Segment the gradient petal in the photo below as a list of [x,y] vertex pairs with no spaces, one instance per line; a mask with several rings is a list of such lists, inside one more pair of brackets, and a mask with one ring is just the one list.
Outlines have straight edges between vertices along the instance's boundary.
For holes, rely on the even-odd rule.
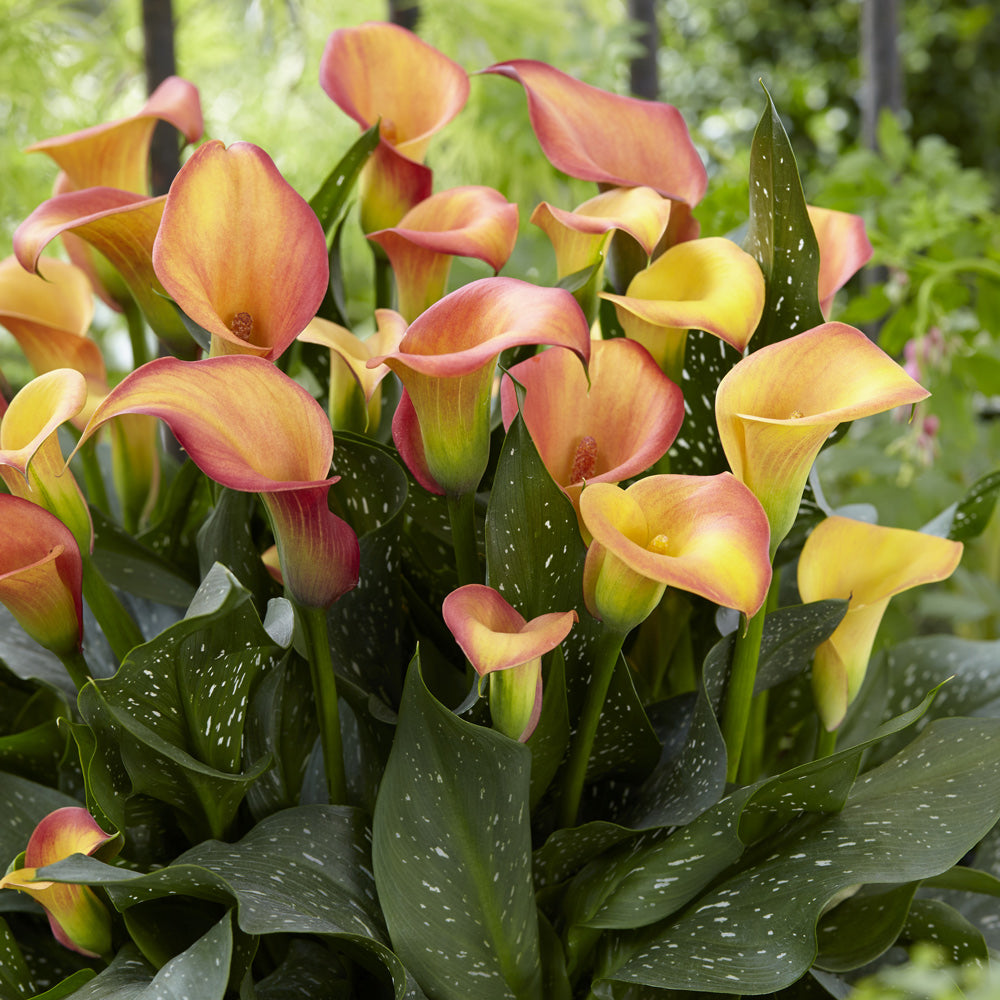
[[669,198],[695,205],[703,198],[707,185],[707,174],[680,113],[672,106],[613,94],[579,81],[546,64],[531,60],[513,60],[493,65],[481,72],[503,75],[521,83],[525,87],[532,126],[545,155],[556,168],[573,177],[617,187],[648,186]]
[[866,234],[864,220],[860,217],[849,213],[807,205],[809,217],[819,244],[820,266],[818,285],[818,295],[823,316],[828,316],[835,294],[856,273],[866,264],[873,254],[873,248]]
[[323,299],[330,275],[323,227],[306,201],[284,180],[268,155],[256,146],[238,141],[228,148],[214,140],[201,146],[190,158],[172,183],[152,252],[153,267],[166,290],[190,318],[212,334],[212,354],[245,353],[276,359],[312,319]]

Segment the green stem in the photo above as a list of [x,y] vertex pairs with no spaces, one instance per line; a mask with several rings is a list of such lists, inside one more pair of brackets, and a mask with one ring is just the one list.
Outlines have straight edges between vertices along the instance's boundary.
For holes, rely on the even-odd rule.
[[769,691],[763,690],[752,699],[750,714],[739,770],[738,779],[740,784],[750,784],[757,780],[763,768],[765,745],[767,713]]
[[130,300],[124,308],[133,357],[133,368],[137,368],[146,363],[150,360],[150,354],[146,336],[146,328],[144,318],[137,304]]
[[474,492],[460,495],[447,495],[447,502],[457,569],[460,586],[481,582],[476,536],[474,511],[475,507],[475,497]]
[[817,739],[816,756],[817,760],[830,756],[834,753],[838,735],[838,730],[829,731],[820,723]]
[[59,657],[78,691],[92,678],[92,674],[81,649]]
[[576,824],[589,761],[605,700],[625,637],[624,633],[607,630],[598,639],[594,649],[593,668],[582,711],[571,745],[569,757],[564,773],[560,806],[560,827],[570,827]]
[[137,625],[121,603],[116,594],[97,569],[91,556],[83,555],[83,595],[111,647],[113,654],[121,662],[130,650],[143,643],[144,639]]
[[76,454],[81,464],[88,502],[106,515],[110,513],[110,506],[105,483],[97,455],[97,437],[87,440]]
[[326,613],[325,609],[298,605],[298,609],[306,637],[312,682],[315,696],[329,800],[331,804],[345,804],[347,800],[347,791],[335,672],[330,647]]
[[722,730],[727,751],[727,781],[735,782],[739,773],[739,765],[750,715],[766,609],[766,602],[736,635],[732,664],[723,715]]
[[375,308],[393,308],[393,273],[389,260],[380,248],[376,248],[374,256],[374,272]]

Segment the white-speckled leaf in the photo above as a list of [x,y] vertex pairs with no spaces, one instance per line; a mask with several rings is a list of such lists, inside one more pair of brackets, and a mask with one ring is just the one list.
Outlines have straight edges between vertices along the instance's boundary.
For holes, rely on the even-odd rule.
[[265,978],[254,984],[255,1000],[351,1000],[352,990],[351,975],[341,958],[318,940],[309,938],[293,938],[289,945],[287,954],[279,966]]
[[[80,806],[79,801],[55,789],[9,773],[0,772],[0,800],[4,804],[0,816],[0,866],[5,872],[8,862],[25,849],[28,839],[36,826],[49,813],[66,806]],[[12,893],[8,893],[9,898],[14,898]]]
[[36,992],[32,983],[30,973],[19,946],[6,921],[0,918],[0,996],[27,997]]
[[989,951],[982,933],[958,911],[940,899],[916,898],[910,910],[901,937],[911,945],[921,941],[937,945],[949,962],[959,965],[972,962],[987,963],[989,959]]
[[215,926],[187,949],[164,964],[157,972],[146,990],[136,1000],[224,1000],[229,974],[233,943],[232,936],[231,917],[228,912]]
[[416,657],[408,671],[396,738],[376,804],[374,819],[373,858],[376,883],[394,949],[423,988],[438,1000],[513,1000],[540,1000],[542,988],[537,914],[531,878],[529,811],[530,750],[492,730],[466,723],[438,703],[425,688]]
[[[108,967],[95,976],[89,969],[86,973],[78,973],[35,1000],[53,1000],[57,997],[71,996],[75,1000],[145,1000],[145,993],[156,972],[134,945],[128,943],[118,953]],[[66,992],[59,992],[61,986]]]
[[649,938],[610,978],[662,988],[734,991],[751,996],[787,987],[806,973],[816,956],[816,924],[827,902],[853,885],[895,883],[927,878],[947,870],[992,827],[1000,813],[1000,721],[955,719],[937,721],[899,756],[859,778],[843,810],[835,816],[818,819],[785,840],[771,854],[725,880]]
[[954,503],[920,530],[925,532],[964,542],[979,536],[985,530],[993,514],[1000,491],[1000,469],[981,477],[972,485],[961,501]]

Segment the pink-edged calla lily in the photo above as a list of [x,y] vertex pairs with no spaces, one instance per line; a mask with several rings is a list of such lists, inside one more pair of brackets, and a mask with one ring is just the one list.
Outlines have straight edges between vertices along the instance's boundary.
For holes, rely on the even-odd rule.
[[561,289],[544,288],[511,278],[482,278],[451,293],[429,308],[411,325],[396,351],[368,362],[369,368],[384,363],[401,378],[405,391],[393,420],[393,437],[402,458],[421,485],[434,492],[460,495],[475,492],[489,459],[489,407],[496,362],[503,349],[526,344],[542,344],[570,348],[585,365],[591,352],[588,322],[571,294]]
[[56,369],[36,377],[17,393],[8,406],[0,396],[0,476],[12,494],[43,507],[58,518],[69,528],[82,551],[90,553],[92,546],[92,524],[88,506],[72,473],[65,464],[57,435],[58,427],[78,415],[87,402],[87,384],[83,375],[73,369]]
[[432,193],[431,171],[422,165],[430,138],[456,116],[468,98],[469,80],[464,69],[406,29],[389,23],[368,22],[357,27],[337,30],[328,39],[320,63],[320,83],[325,93],[365,130],[379,122],[381,142],[363,169],[359,180],[362,228],[367,233],[396,226],[409,209]]
[[411,322],[444,294],[453,256],[477,258],[488,264],[496,274],[503,267],[513,250],[518,228],[518,206],[509,202],[498,192],[488,187],[466,186],[440,192],[425,199],[408,211],[397,226],[368,234],[385,251],[395,274],[400,312],[407,322]]
[[169,122],[182,134],[188,143],[196,142],[203,133],[203,121],[197,88],[187,80],[174,76],[166,79],[156,88],[140,111],[133,116],[98,125],[70,134],[41,141],[28,147],[27,152],[44,152],[54,160],[65,174],[74,189],[104,186],[142,194],[148,193],[148,170],[149,150],[154,129],[159,121]]
[[651,187],[665,197],[695,205],[703,198],[707,185],[707,174],[679,111],[670,105],[613,94],[582,82],[540,61],[513,60],[493,65],[481,72],[502,75],[521,83],[526,92],[531,123],[545,156],[555,167],[570,176],[612,187]]
[[833,598],[849,599],[848,612],[831,636],[816,649],[812,675],[813,691],[818,712],[827,731],[837,729],[862,684],[881,619],[891,597],[907,589],[948,578],[958,566],[963,550],[962,543],[914,531],[880,526],[833,515],[820,522],[807,539],[798,561],[798,588],[804,603]]
[[599,483],[586,486],[580,498],[581,515],[592,538],[584,567],[584,596],[589,612],[623,635],[644,620],[656,607],[668,585],[689,592],[752,617],[763,604],[771,579],[767,517],[753,494],[728,472],[711,477],[660,475],[643,478],[625,490],[614,484]]
[[578,619],[575,611],[545,614],[528,621],[493,588],[471,583],[447,595],[442,606],[444,621],[480,678],[480,687],[488,676],[490,687],[490,709],[495,728],[512,739],[525,742],[536,728],[542,705],[541,658],[564,640]]
[[664,371],[676,381],[680,381],[688,328],[700,329],[715,335],[741,352],[745,349],[762,315],[765,295],[765,280],[757,262],[733,242],[722,238],[706,238],[682,242],[668,249],[630,281],[626,295],[601,294],[615,304],[617,314],[627,336],[640,342],[649,350]]
[[518,408],[512,377],[526,389],[522,416],[549,474],[579,510],[579,497],[585,483],[616,483],[637,475],[655,463],[672,445],[684,417],[682,392],[659,368],[648,352],[638,343],[620,338],[608,341],[592,341],[588,374],[569,351],[545,351],[512,367],[500,385],[503,426],[508,430]]
[[300,341],[327,347],[330,351],[329,412],[332,428],[362,432],[377,429],[381,416],[381,382],[390,369],[384,364],[368,369],[367,362],[372,358],[397,350],[408,325],[399,313],[388,309],[376,309],[375,314],[377,329],[372,336],[362,339],[342,326],[318,317],[313,319],[299,337]]
[[360,555],[358,541],[352,529],[328,509],[328,491],[340,477],[327,478],[333,453],[333,438],[328,418],[316,401],[300,386],[264,359],[245,354],[187,362],[162,357],[129,374],[99,405],[81,439],[81,444],[105,422],[123,414],[147,414],[164,420],[198,467],[215,481],[234,490],[260,493],[271,521],[286,587],[297,602],[310,607],[327,607],[357,584]]
[[25,851],[17,858],[0,882],[0,888],[14,889],[29,895],[46,910],[53,936],[64,946],[86,956],[110,958],[111,948],[111,922],[109,912],[89,887],[75,884],[52,882],[37,878],[38,870],[78,853],[110,861],[122,847],[123,839],[120,834],[106,834],[83,807],[68,806],[55,810],[40,821],[30,837]]
[[835,294],[856,273],[866,264],[873,254],[873,248],[867,236],[863,219],[857,215],[835,210],[807,206],[808,214],[819,244],[820,266],[818,285],[818,295],[824,318],[829,316]]
[[0,494],[0,600],[32,639],[58,655],[68,655],[79,651],[83,632],[82,603],[82,562],[79,547],[71,532],[60,520],[38,505],[15,495]]
[[759,350],[738,362],[722,380],[716,394],[716,417],[721,443],[733,473],[753,491],[767,512],[771,527],[772,549],[776,549],[793,524],[810,469],[825,440],[838,424],[922,400],[930,394],[860,331],[841,323],[827,323]]
[[280,356],[318,311],[330,276],[323,226],[307,203],[281,176],[270,157],[259,147],[240,141],[227,148],[218,140],[203,144],[184,165],[171,186],[151,255],[156,274],[166,291],[190,318],[211,334],[211,354],[253,354],[272,360]]

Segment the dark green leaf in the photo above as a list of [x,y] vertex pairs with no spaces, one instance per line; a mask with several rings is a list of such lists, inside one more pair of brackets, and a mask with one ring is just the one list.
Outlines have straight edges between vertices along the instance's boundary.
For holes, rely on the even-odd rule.
[[919,898],[914,901],[902,933],[903,937],[911,942],[926,941],[935,944],[943,951],[949,962],[959,965],[974,961],[984,963],[989,960],[989,952],[982,934],[967,920],[953,908],[940,900]]
[[16,940],[5,920],[0,919],[0,993],[5,999],[27,997],[35,993],[29,970]]
[[954,540],[965,542],[977,537],[983,533],[992,517],[1000,490],[1000,469],[981,478],[972,486],[956,508],[948,537]]
[[254,985],[255,1000],[324,1000],[350,1000],[352,993],[351,978],[342,961],[327,947],[318,941],[306,938],[296,938],[291,941],[287,955],[275,971]]
[[379,124],[376,123],[361,135],[333,169],[310,200],[309,204],[327,233],[335,226],[343,210],[347,199],[365,163],[378,144],[379,140]]
[[905,925],[912,900],[918,884],[910,883],[885,889],[863,889],[840,904],[822,917],[817,928],[818,954],[815,964],[818,968],[831,972],[847,972],[861,967],[875,960],[894,943]]
[[0,825],[0,862],[5,868],[7,862],[25,849],[28,839],[37,825],[45,816],[59,808],[82,805],[79,801],[52,788],[12,774],[0,772],[0,802],[4,802],[3,821]]

